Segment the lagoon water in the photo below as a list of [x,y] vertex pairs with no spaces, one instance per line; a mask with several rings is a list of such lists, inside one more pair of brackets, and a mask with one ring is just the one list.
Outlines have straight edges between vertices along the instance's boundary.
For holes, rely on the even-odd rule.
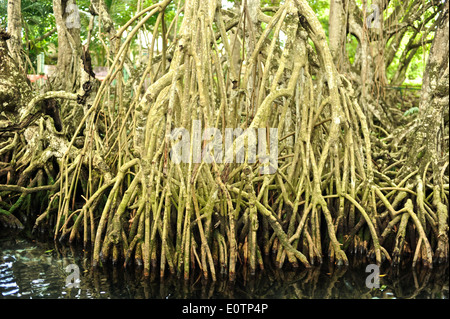
[[[216,282],[206,281],[194,274],[188,282],[171,275],[161,281],[158,275],[144,278],[141,269],[136,267],[106,266],[94,270],[91,266],[90,253],[78,248],[56,245],[53,241],[32,239],[9,234],[2,231],[0,237],[0,299],[180,299],[185,298],[200,299],[266,299],[371,299],[375,298],[400,299],[449,299],[449,271],[448,264],[429,270],[420,268],[412,269],[407,265],[402,268],[395,268],[388,265],[380,267],[379,288],[367,288],[366,280],[370,273],[366,273],[367,262],[356,256],[349,257],[353,266],[345,268],[337,268],[324,265],[308,270],[279,270],[268,268],[252,277],[238,269],[238,275],[234,284],[222,279]],[[73,279],[79,274],[79,282]]]

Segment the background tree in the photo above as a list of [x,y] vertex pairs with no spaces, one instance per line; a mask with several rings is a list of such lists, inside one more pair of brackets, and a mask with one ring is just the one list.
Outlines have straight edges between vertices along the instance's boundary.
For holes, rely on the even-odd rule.
[[8,16],[8,32],[11,37],[8,42],[9,50],[13,58],[19,66],[19,67],[23,67],[22,50],[22,22],[21,1],[8,0],[8,8],[7,12]]
[[[436,23],[437,27],[424,73],[418,116],[409,130],[407,145],[405,151],[408,155],[400,176],[404,177],[416,171],[420,174],[415,177],[415,182],[418,183],[417,189],[418,193],[425,187],[420,179],[426,174],[429,167],[431,172],[429,179],[433,189],[433,203],[437,209],[436,215],[438,238],[438,246],[436,252],[436,257],[439,262],[443,262],[448,254],[448,207],[445,203],[444,186],[444,176],[449,164],[449,112],[448,108],[449,102],[449,97],[448,93],[449,87],[449,2],[445,1],[444,7]],[[424,208],[423,199],[419,199],[419,206]],[[425,221],[425,212],[419,215]]]
[[78,7],[75,0],[53,0],[53,10],[58,33],[58,58],[55,87],[71,92],[80,86],[80,73],[82,50],[80,34],[81,24],[81,20]]
[[[376,123],[390,130],[403,121],[402,112],[392,106],[397,104],[388,86],[398,87],[402,85],[406,78],[407,71],[412,61],[417,59],[416,53],[422,48],[431,43],[432,35],[436,28],[436,16],[442,9],[443,3],[439,1],[422,1],[418,0],[404,1],[364,1],[360,2],[353,0],[332,0],[330,4],[329,25],[329,32],[330,48],[333,52],[334,60],[338,68],[351,79],[357,89],[362,104],[368,113],[370,120],[373,116]],[[357,42],[356,50],[348,46],[355,38]]]

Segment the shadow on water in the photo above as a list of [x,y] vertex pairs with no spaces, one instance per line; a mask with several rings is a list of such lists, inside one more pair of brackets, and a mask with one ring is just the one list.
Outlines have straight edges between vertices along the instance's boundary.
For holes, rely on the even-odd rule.
[[[279,270],[269,266],[252,277],[248,276],[243,269],[238,269],[236,281],[232,283],[226,280],[208,281],[195,274],[187,282],[175,276],[168,276],[162,280],[154,272],[150,278],[144,278],[141,268],[132,266],[128,267],[106,265],[94,270],[91,266],[91,253],[78,248],[58,245],[52,242],[16,236],[2,232],[0,240],[0,298],[58,298],[99,299],[108,298],[147,299],[198,299],[224,298],[231,299],[329,299],[413,298],[424,299],[449,299],[449,271],[448,264],[430,270],[421,268],[381,266],[378,288],[367,288],[366,281],[368,274],[365,267],[370,263],[354,256],[353,266],[346,268],[336,268],[329,265],[324,265],[307,270]],[[69,277],[75,275],[79,270],[79,283]]]

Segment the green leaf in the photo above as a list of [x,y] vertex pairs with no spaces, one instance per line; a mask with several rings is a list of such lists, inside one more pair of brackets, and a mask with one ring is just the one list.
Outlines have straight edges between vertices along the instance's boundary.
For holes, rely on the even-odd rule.
[[413,114],[418,113],[419,110],[418,107],[412,107],[406,111],[405,112],[403,115],[405,117]]

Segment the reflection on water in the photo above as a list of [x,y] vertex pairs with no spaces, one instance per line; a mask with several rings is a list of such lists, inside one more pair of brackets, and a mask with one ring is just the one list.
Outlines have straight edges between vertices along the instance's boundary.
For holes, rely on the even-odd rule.
[[[160,281],[158,277],[144,278],[141,269],[106,266],[94,271],[91,267],[90,253],[68,247],[63,247],[50,243],[15,238],[10,236],[0,239],[0,298],[127,298],[131,299],[154,298],[193,298],[241,298],[303,299],[348,298],[356,299],[379,298],[416,298],[449,299],[449,283],[448,264],[444,267],[435,267],[432,272],[424,269],[381,267],[380,287],[371,289],[366,287],[366,278],[369,274],[365,272],[366,263],[360,260],[359,266],[348,268],[331,268],[325,265],[310,270],[280,271],[270,268],[251,278],[241,271],[237,271],[239,275],[234,283],[220,280],[214,283],[194,276],[188,281],[181,280],[173,276]],[[64,269],[71,264],[78,266],[80,277],[79,287],[67,288],[66,283],[67,276],[71,274]]]

